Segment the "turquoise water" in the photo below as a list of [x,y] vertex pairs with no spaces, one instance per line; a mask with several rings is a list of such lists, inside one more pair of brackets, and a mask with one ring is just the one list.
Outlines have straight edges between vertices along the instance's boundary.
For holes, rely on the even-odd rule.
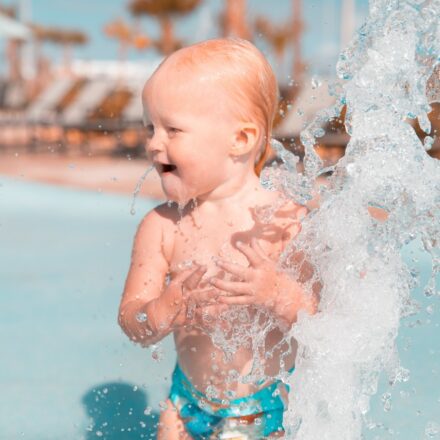
[[[392,387],[388,385],[387,376],[383,375],[378,393],[372,400],[372,415],[375,422],[383,425],[370,431],[365,430],[365,439],[399,439],[403,440],[440,439],[440,296],[428,298],[423,294],[423,288],[431,273],[431,258],[427,254],[420,251],[420,243],[416,242],[404,249],[403,254],[406,261],[420,271],[421,285],[413,291],[412,296],[420,305],[420,313],[404,319],[399,330],[398,345],[401,365],[410,370],[410,380],[404,383],[399,383]],[[386,411],[387,405],[384,393],[390,393],[390,410]],[[436,277],[437,290],[440,290],[440,277]],[[435,435],[433,425],[438,430]]]
[[148,405],[153,406],[153,416],[160,400],[165,398],[170,374],[174,362],[172,352],[159,364],[153,361],[149,352],[131,344],[117,326],[117,310],[129,262],[133,236],[141,215],[155,205],[153,201],[138,200],[136,217],[129,214],[131,198],[54,187],[0,178],[0,344],[2,352],[0,367],[0,439],[26,438],[34,440],[95,439],[99,430],[112,440],[146,438],[153,421],[142,413]]
[[[85,439],[133,440],[150,437],[160,401],[165,399],[174,362],[174,353],[169,339],[164,342],[165,357],[159,364],[152,359],[149,351],[131,344],[120,330],[116,322],[118,305],[129,263],[133,235],[141,216],[155,205],[154,201],[140,200],[136,204],[137,215],[129,215],[131,198],[55,187],[0,177],[0,345],[3,353],[0,368],[0,439],[56,440]],[[424,433],[427,421],[440,422],[440,302],[438,297],[427,300],[418,289],[413,295],[421,304],[421,313],[405,320],[399,339],[402,364],[411,370],[411,381],[389,389],[384,378],[381,390],[374,400],[372,413],[376,421],[381,421],[385,427],[366,432],[366,439],[395,438],[409,440],[428,438]],[[405,254],[416,253],[423,279],[429,275],[431,261],[413,246],[405,250]],[[384,411],[381,394],[391,392],[391,411]],[[425,308],[433,306],[429,314]]]

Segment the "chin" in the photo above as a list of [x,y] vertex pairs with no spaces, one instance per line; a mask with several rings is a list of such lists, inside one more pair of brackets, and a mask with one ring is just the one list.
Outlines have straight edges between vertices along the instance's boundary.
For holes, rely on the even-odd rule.
[[162,180],[162,188],[166,196],[167,200],[177,203],[180,205],[186,205],[191,199],[195,197],[195,196],[188,195],[188,191],[185,191],[181,188],[176,187],[176,185],[172,185],[168,184]]

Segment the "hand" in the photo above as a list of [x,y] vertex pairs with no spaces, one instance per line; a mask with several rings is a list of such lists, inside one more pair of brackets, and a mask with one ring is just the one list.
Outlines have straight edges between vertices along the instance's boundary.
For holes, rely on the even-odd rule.
[[220,292],[216,288],[210,287],[200,289],[199,286],[201,280],[206,271],[206,267],[199,266],[199,268],[188,277],[182,284],[183,300],[186,306],[185,324],[193,325],[206,330],[218,326],[220,314],[226,310],[228,306],[224,304],[219,304],[217,300]]
[[258,243],[256,239],[252,239],[250,246],[242,243],[237,243],[237,248],[247,259],[249,263],[248,267],[220,260],[216,261],[218,266],[241,281],[227,281],[215,277],[210,280],[211,284],[222,292],[218,297],[218,302],[229,305],[253,305],[262,306],[279,318],[290,325],[296,320],[297,312],[302,305],[303,292],[301,286],[286,273],[278,269],[275,262],[268,257]]
[[175,326],[181,326],[194,323],[194,320],[200,320],[202,311],[201,308],[211,305],[214,301],[219,292],[212,287],[201,289],[199,287],[200,282],[206,272],[207,268],[197,264],[196,265],[179,273],[170,283],[167,289],[166,295],[172,298],[172,302],[176,309],[172,323]]

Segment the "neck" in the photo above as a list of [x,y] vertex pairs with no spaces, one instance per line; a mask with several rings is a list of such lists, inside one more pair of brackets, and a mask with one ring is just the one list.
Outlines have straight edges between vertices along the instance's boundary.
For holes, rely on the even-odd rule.
[[250,194],[261,189],[259,178],[255,174],[253,170],[249,170],[249,172],[241,175],[239,174],[226,180],[220,185],[212,191],[208,193],[199,196],[197,199],[199,206],[203,205],[207,206],[208,205],[221,207],[226,204],[239,202],[243,202],[249,194]]

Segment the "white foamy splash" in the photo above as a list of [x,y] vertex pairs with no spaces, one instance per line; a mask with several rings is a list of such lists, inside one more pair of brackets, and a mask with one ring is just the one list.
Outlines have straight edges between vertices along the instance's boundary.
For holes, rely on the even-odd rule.
[[[284,255],[283,264],[295,274],[299,267],[291,265],[289,257],[296,248],[304,249],[306,257],[312,262],[323,285],[318,313],[312,317],[301,313],[292,333],[299,343],[295,374],[291,376],[291,389],[286,424],[288,429],[287,437],[299,440],[353,440],[361,438],[362,427],[369,409],[370,397],[376,392],[379,374],[385,369],[392,383],[409,380],[408,371],[400,366],[395,343],[400,319],[417,311],[417,307],[409,295],[417,281],[403,262],[400,253],[402,246],[419,237],[432,257],[432,277],[425,292],[427,296],[435,294],[435,277],[440,271],[440,162],[428,156],[426,150],[433,141],[420,142],[408,120],[417,118],[422,129],[427,133],[431,130],[427,114],[430,110],[429,101],[440,94],[434,92],[426,93],[426,84],[434,68],[440,62],[440,0],[371,0],[369,17],[348,48],[341,54],[337,68],[339,77],[344,81],[335,106],[320,113],[301,136],[306,152],[304,175],[296,172],[295,159],[284,153],[284,163],[262,175],[266,185],[283,188],[287,195],[303,202],[308,199],[315,179],[323,170],[321,161],[312,148],[319,128],[331,118],[339,116],[342,105],[347,104],[346,129],[352,137],[344,156],[335,167],[328,187],[320,189],[321,205],[304,220],[302,232]],[[388,215],[385,221],[378,221],[369,214],[368,207],[379,208]]]

